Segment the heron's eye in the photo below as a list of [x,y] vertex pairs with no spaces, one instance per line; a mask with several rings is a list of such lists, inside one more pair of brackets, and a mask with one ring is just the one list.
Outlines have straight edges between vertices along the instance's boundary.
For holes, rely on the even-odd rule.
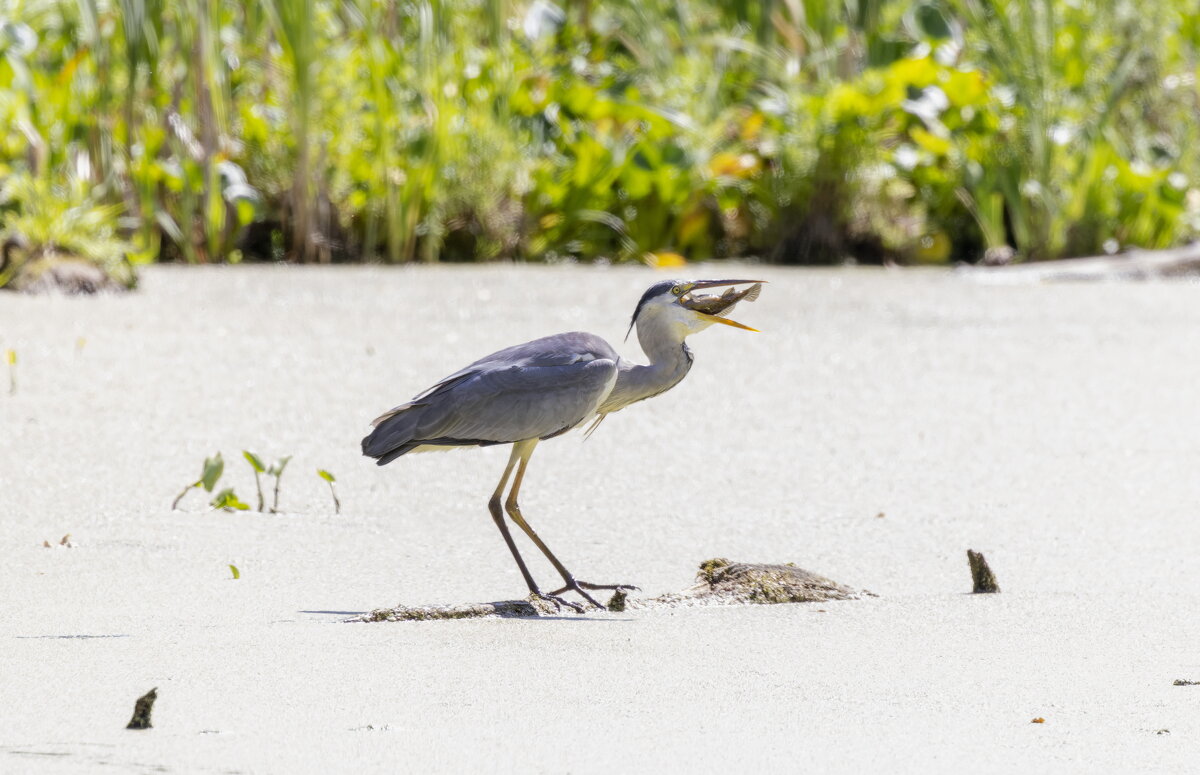
[[684,289],[683,285],[675,285],[671,290],[671,294],[678,296],[683,293]]

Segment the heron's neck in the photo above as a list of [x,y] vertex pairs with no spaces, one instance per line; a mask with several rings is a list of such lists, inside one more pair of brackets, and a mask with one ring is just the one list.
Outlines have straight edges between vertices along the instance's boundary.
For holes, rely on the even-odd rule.
[[670,326],[650,321],[638,321],[638,341],[651,362],[647,365],[640,365],[621,360],[618,365],[618,376],[615,386],[599,410],[602,414],[616,411],[628,405],[657,395],[675,386],[686,376],[692,364],[693,357],[682,336]]

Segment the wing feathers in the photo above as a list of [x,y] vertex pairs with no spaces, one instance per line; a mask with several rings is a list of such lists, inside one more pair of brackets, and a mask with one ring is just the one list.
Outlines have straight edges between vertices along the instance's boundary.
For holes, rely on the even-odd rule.
[[590,418],[615,384],[617,373],[616,354],[603,340],[588,334],[564,334],[512,347],[485,358],[435,384],[408,403],[389,410],[374,421],[375,430],[363,440],[363,453],[378,460],[380,466],[420,446],[499,444],[558,435]]

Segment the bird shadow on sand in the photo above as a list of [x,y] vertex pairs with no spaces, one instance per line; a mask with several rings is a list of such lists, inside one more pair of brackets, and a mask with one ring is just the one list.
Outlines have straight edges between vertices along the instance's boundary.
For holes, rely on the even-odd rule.
[[398,606],[394,608],[378,609],[347,620],[364,622],[385,621],[419,621],[465,619],[492,618],[542,620],[599,621],[592,619],[581,619],[579,615],[564,609],[547,600],[531,598],[527,599],[460,605]]
[[[720,557],[700,563],[696,585],[679,593],[670,593],[651,598],[628,598],[623,591],[615,593],[607,606],[608,611],[616,612],[716,605],[750,605],[853,600],[876,596],[866,590],[856,590],[790,564],[735,563]],[[432,605],[385,608],[354,616],[346,621],[359,622],[446,620],[481,618],[556,619],[575,621],[620,621],[612,618],[586,619],[566,612],[549,600],[531,597],[530,599],[452,606]]]
[[[537,611],[533,602],[527,599],[454,606],[429,606],[413,607],[401,606],[389,609],[378,609],[374,611],[324,610],[305,609],[296,612],[316,616],[330,616],[339,617],[337,621],[362,621],[405,620],[410,621],[485,618],[500,618],[533,621],[574,621],[579,622],[620,621],[624,618],[608,617],[602,619],[582,617],[573,612],[555,611],[552,606]],[[391,619],[381,618],[390,615]]]

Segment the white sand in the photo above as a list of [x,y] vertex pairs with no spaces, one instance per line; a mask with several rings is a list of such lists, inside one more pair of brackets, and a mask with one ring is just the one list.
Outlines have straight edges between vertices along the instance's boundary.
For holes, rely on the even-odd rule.
[[[619,343],[636,298],[656,275],[635,269],[451,268],[426,269],[150,269],[138,295],[98,299],[0,298],[0,347],[18,350],[18,393],[0,401],[0,772],[700,771],[1111,772],[1193,771],[1200,758],[1200,687],[1172,686],[1174,678],[1200,679],[1200,402],[1200,289],[1194,283],[983,286],[941,272],[700,268],[698,274],[765,276],[772,284],[734,316],[765,331],[761,336],[719,327],[691,339],[697,365],[678,389],[609,418],[588,443],[577,433],[540,446],[523,493],[526,517],[581,579],[640,583],[647,595],[686,588],[699,560],[788,561],[881,596],[864,602],[461,622],[345,624],[352,613],[399,604],[480,602],[522,596],[524,586],[484,506],[508,453],[501,448],[405,458],[381,470],[358,455],[369,418],[495,348],[560,330],[589,329]],[[228,482],[248,501],[254,489],[240,450],[296,455],[283,480],[283,515],[206,513],[200,492],[172,514],[168,503],[214,450],[225,452]],[[984,550],[1005,592],[971,597],[965,549]],[[135,697],[158,686],[153,731],[125,731]],[[317,466],[335,472],[345,512],[336,517]],[[530,546],[525,553],[546,587],[555,575]],[[44,549],[69,532],[75,548]]]

